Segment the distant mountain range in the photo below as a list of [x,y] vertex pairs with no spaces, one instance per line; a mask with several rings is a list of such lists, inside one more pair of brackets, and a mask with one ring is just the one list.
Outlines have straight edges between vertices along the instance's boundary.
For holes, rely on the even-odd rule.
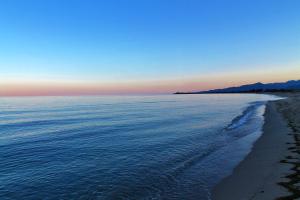
[[173,94],[205,94],[226,93],[250,93],[271,92],[285,92],[300,91],[300,80],[291,80],[291,81],[275,83],[270,83],[264,84],[259,82],[257,83],[239,86],[237,87],[232,87],[220,89],[209,90],[205,91],[191,92],[177,92]]

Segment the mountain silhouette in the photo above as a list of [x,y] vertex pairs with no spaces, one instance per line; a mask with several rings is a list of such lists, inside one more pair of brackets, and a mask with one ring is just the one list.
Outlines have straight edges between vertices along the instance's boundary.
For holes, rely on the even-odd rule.
[[264,84],[260,82],[259,82],[252,84],[244,85],[235,87],[231,87],[220,89],[216,89],[204,91],[188,92],[177,92],[173,94],[204,94],[225,93],[249,93],[270,92],[287,92],[300,91],[300,80],[291,80],[286,82],[270,83]]

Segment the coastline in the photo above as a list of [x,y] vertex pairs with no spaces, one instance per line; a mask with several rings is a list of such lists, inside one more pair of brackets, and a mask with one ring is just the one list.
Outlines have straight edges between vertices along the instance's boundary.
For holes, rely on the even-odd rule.
[[[288,98],[279,100],[267,102],[265,114],[265,122],[263,126],[262,135],[254,144],[251,151],[246,157],[233,171],[231,175],[223,179],[220,183],[216,185],[212,192],[212,199],[217,200],[224,200],[228,199],[233,200],[263,199],[263,200],[274,199],[291,199],[299,197],[297,191],[297,185],[295,185],[295,177],[298,173],[297,169],[291,169],[293,164],[297,167],[294,160],[299,158],[300,152],[295,152],[297,150],[297,130],[296,128],[300,126],[299,120],[300,108],[300,93],[291,93],[280,95]],[[300,136],[299,138],[299,147],[300,145]]]

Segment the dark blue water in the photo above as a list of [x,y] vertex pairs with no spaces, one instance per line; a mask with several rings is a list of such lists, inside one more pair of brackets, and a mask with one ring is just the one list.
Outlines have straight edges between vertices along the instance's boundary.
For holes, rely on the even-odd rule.
[[253,143],[260,135],[263,122],[264,102],[275,97],[265,95],[243,94],[234,95],[177,95],[155,96],[114,96],[92,97],[54,97],[0,98],[0,199],[209,199],[211,189],[220,179],[229,174],[232,170],[245,156],[250,150]]

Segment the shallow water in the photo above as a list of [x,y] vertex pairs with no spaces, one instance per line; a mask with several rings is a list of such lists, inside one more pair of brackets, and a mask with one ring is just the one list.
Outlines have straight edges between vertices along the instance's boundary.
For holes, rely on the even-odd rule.
[[91,97],[44,97],[0,98],[0,199],[209,199],[211,189],[220,179],[229,174],[232,170],[245,156],[249,152],[254,141],[260,136],[263,123],[264,104],[266,100],[277,99],[273,96],[250,94],[220,95],[172,95],[150,96],[113,96]]

